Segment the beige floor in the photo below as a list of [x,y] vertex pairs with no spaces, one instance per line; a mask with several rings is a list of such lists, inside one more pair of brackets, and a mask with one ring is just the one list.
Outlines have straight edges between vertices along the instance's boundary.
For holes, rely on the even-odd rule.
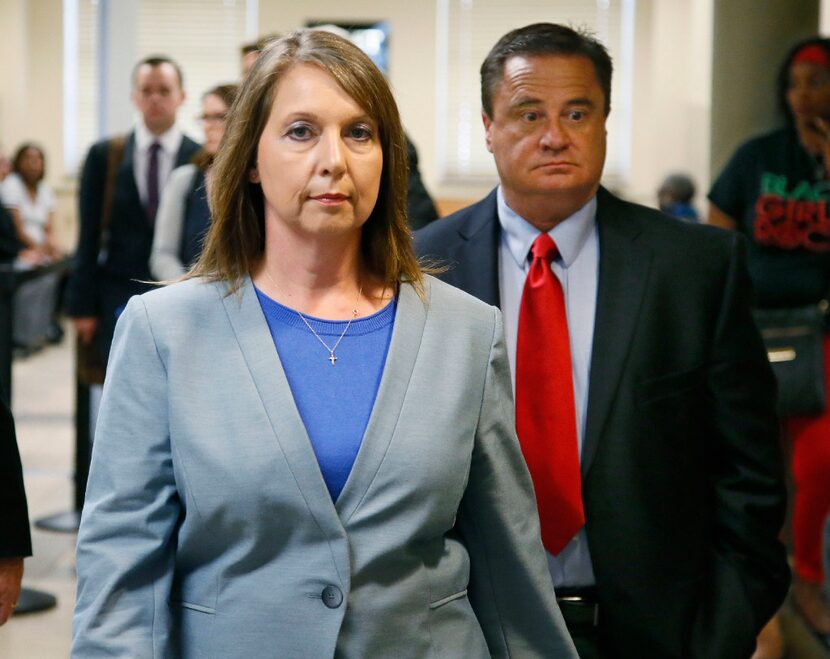
[[[70,510],[72,500],[72,474],[74,450],[74,407],[72,339],[68,336],[60,346],[47,349],[31,358],[15,361],[13,379],[13,407],[24,470],[31,519],[35,520],[54,513]],[[75,591],[74,557],[75,536],[46,532],[33,528],[34,557],[27,560],[24,585],[49,592],[58,598],[58,607],[46,612],[13,617],[0,631],[0,659],[53,659],[69,657],[71,618]],[[826,659],[830,656],[805,629],[800,619],[786,604],[782,615],[790,659]]]

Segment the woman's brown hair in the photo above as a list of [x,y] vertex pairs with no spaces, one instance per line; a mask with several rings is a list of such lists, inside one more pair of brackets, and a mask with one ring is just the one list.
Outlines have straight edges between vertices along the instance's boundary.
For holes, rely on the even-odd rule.
[[236,290],[262,257],[265,243],[264,199],[261,185],[250,181],[249,174],[256,165],[258,143],[270,114],[277,86],[289,68],[298,63],[314,64],[331,75],[345,92],[377,123],[383,156],[383,167],[378,200],[362,231],[361,248],[365,265],[389,287],[395,289],[400,281],[410,282],[422,292],[422,273],[415,255],[406,216],[407,174],[406,144],[396,104],[384,76],[362,51],[346,39],[324,31],[300,30],[268,44],[249,73],[229,113],[224,136],[212,169],[215,184],[210,188],[209,203],[213,219],[201,257],[186,277],[202,276],[213,281],[228,280],[231,292]]

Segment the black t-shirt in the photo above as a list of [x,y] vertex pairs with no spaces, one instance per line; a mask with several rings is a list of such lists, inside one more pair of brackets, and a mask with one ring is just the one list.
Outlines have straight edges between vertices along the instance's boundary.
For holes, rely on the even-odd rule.
[[711,188],[709,200],[722,211],[737,221],[739,230],[750,239],[748,266],[755,290],[757,305],[761,307],[791,307],[817,302],[827,296],[830,284],[830,181],[823,178],[821,169],[800,144],[796,133],[790,129],[783,129],[750,140],[738,149]]

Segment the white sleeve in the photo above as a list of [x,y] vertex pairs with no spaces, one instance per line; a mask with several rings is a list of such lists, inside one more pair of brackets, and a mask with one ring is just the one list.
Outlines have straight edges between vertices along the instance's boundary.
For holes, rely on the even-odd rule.
[[179,258],[187,194],[198,171],[195,165],[187,164],[174,170],[163,190],[155,222],[155,234],[150,259],[150,269],[153,276],[160,280],[170,280],[179,278],[186,273],[186,267]]
[[21,202],[23,191],[22,181],[17,174],[10,174],[0,185],[0,198],[2,198],[3,205],[8,208],[18,208]]

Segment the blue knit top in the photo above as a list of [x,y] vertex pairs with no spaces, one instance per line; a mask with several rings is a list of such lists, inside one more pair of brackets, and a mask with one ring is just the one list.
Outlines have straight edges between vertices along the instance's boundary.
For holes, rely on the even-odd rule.
[[[332,498],[336,501],[346,482],[358,453],[372,410],[380,382],[393,329],[396,307],[395,300],[371,316],[354,320],[335,351],[336,362],[332,364],[327,350],[307,327],[296,311],[278,303],[257,289],[257,294],[296,404],[312,445],[324,479]],[[332,321],[306,316],[306,320],[328,346],[333,348],[348,321]]]

